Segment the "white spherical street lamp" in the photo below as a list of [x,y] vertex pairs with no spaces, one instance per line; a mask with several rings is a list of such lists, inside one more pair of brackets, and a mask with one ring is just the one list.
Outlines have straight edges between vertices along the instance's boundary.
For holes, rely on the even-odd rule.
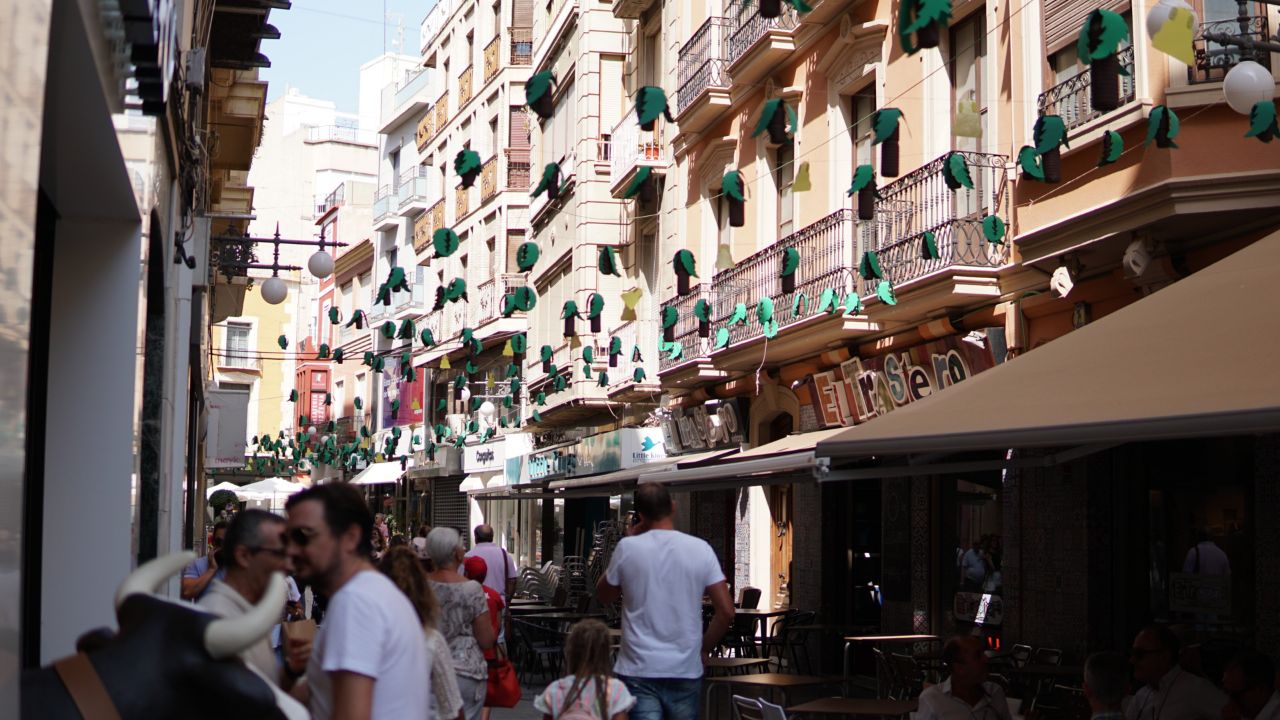
[[478,410],[481,415],[486,417],[490,417],[495,414],[496,409],[495,405],[489,400],[485,400],[480,406]]
[[270,304],[277,305],[283,303],[287,296],[287,287],[284,281],[274,276],[262,282],[260,289],[261,295],[264,301]]
[[1269,70],[1258,63],[1250,60],[1245,60],[1235,65],[1226,75],[1223,82],[1223,91],[1227,103],[1234,111],[1248,116],[1254,106],[1259,102],[1272,100],[1275,93],[1275,83]]
[[470,400],[471,396],[471,392],[469,388],[464,385],[460,392],[460,399],[465,402]]
[[329,277],[332,273],[334,269],[334,260],[332,255],[322,249],[312,254],[308,261],[308,268],[312,275],[321,279]]

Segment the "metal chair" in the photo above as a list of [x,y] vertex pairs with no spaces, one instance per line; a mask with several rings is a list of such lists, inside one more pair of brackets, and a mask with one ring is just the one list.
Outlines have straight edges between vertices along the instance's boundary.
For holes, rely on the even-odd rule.
[[736,607],[743,609],[757,609],[763,592],[758,588],[748,586],[742,588],[739,592],[739,598]]
[[733,695],[731,699],[731,705],[735,720],[765,720],[761,705],[758,699],[737,695]]
[[888,657],[889,664],[892,668],[897,683],[896,694],[889,696],[895,699],[909,699],[917,697],[922,692],[925,679],[924,672],[917,661],[910,655],[895,653]]
[[1022,644],[1015,644],[1011,650],[1010,657],[1012,663],[1014,667],[1021,667],[1026,665],[1031,659],[1033,653],[1033,649],[1030,645]]
[[1053,648],[1037,648],[1032,655],[1032,663],[1037,664],[1052,665],[1056,666],[1061,664],[1063,654],[1062,650]]
[[762,720],[789,720],[783,707],[761,699],[756,702],[758,702],[761,712]]

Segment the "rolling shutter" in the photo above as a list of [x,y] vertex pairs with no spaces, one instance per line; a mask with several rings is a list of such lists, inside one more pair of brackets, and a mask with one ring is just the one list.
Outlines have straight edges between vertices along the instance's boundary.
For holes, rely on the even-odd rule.
[[512,22],[511,24],[513,28],[531,28],[533,25],[533,4],[532,0],[515,0],[512,5]]
[[1050,55],[1076,42],[1086,18],[1093,10],[1100,8],[1120,13],[1128,12],[1130,8],[1130,0],[1085,0],[1081,2],[1077,0],[1044,0],[1043,13],[1043,32],[1046,55]]
[[458,530],[464,539],[468,538],[469,512],[468,495],[459,489],[464,476],[451,476],[453,477],[438,478],[431,481],[432,494],[431,499],[431,527],[449,527]]
[[599,80],[600,96],[600,121],[602,134],[610,134],[622,118],[623,66],[623,57],[614,55],[600,55],[600,76]]

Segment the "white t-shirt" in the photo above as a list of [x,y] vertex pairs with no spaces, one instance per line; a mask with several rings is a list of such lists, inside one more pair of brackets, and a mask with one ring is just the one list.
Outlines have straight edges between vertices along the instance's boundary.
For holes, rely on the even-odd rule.
[[702,539],[673,530],[650,530],[642,534],[622,539],[617,546],[606,574],[607,583],[623,589],[622,644],[615,666],[617,675],[654,678],[696,679],[702,676],[702,600],[707,587],[726,580],[713,549]]
[[375,679],[371,718],[375,720],[395,720],[430,717],[430,656],[420,623],[410,602],[390,580],[376,570],[358,572],[330,598],[324,621],[316,637],[306,673],[311,695],[310,708],[314,720],[329,720],[333,713],[332,681],[328,672],[349,671]]

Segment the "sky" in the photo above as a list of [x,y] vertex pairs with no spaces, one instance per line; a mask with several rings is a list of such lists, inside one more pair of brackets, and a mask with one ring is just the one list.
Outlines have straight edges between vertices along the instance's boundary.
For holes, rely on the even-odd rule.
[[[278,40],[264,40],[260,50],[271,59],[271,67],[260,71],[260,77],[269,82],[268,97],[274,99],[282,94],[286,86],[296,87],[307,96],[335,101],[339,111],[356,112],[358,108],[358,73],[360,65],[387,50],[393,50],[397,35],[396,22],[403,26],[403,52],[418,55],[419,26],[435,0],[294,0],[290,11],[272,10],[268,21],[280,30],[282,37]],[[390,18],[384,23],[384,5]]]

